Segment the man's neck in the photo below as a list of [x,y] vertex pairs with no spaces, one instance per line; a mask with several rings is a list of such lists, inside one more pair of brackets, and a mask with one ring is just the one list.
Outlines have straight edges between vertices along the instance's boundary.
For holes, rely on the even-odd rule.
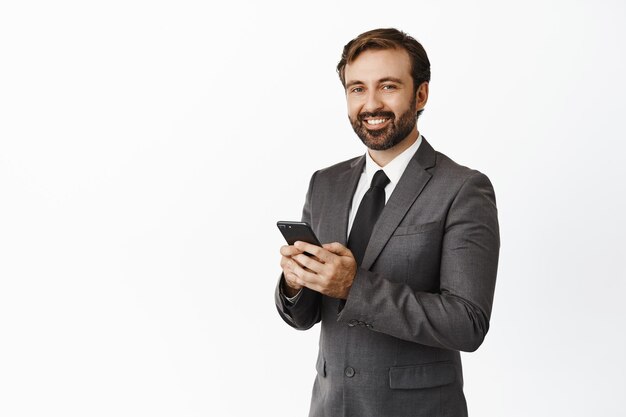
[[383,150],[376,150],[368,149],[369,154],[372,159],[377,164],[381,167],[385,166],[395,158],[411,146],[419,138],[419,133],[416,128],[404,139],[399,143],[389,149]]

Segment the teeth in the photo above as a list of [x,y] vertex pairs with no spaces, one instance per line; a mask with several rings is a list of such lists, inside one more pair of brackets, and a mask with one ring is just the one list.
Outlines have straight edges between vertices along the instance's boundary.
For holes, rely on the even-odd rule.
[[367,120],[367,122],[368,124],[377,125],[385,122],[388,119],[373,119],[371,120]]

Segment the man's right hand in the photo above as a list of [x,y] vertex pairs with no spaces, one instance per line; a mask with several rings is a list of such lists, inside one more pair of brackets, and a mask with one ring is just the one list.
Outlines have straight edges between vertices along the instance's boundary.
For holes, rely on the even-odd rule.
[[296,284],[296,277],[293,272],[294,266],[299,265],[296,261],[291,258],[294,256],[303,253],[303,252],[291,245],[285,245],[280,248],[281,258],[280,264],[282,269],[286,284],[283,288],[283,293],[290,298],[294,296],[302,289],[302,285]]

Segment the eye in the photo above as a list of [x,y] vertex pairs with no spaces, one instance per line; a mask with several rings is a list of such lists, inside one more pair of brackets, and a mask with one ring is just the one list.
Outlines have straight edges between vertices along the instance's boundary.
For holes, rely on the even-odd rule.
[[395,85],[391,84],[386,84],[382,86],[382,89],[385,90],[389,91],[397,89],[397,87]]
[[364,91],[363,87],[354,87],[350,89],[350,92],[353,93],[360,93]]

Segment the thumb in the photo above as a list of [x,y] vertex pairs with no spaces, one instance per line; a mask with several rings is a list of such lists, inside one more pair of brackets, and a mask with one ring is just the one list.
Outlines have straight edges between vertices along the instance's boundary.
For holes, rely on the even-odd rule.
[[323,244],[323,248],[339,256],[349,256],[353,257],[352,253],[348,248],[341,244],[337,242],[335,242],[331,243]]

